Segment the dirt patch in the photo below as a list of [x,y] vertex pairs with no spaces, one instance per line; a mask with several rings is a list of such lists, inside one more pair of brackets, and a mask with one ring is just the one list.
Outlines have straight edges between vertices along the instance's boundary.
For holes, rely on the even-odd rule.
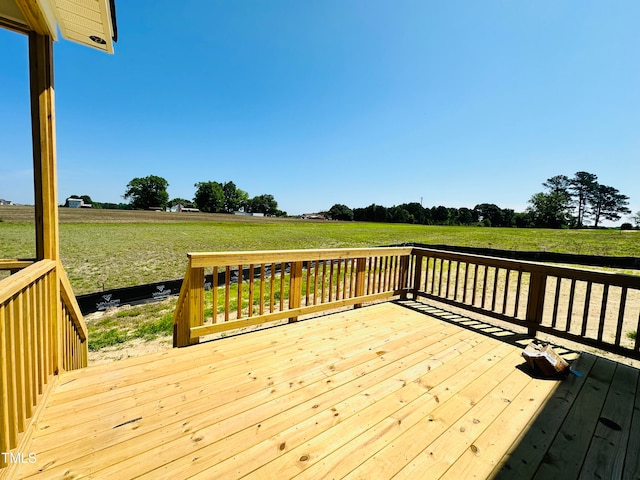
[[138,339],[127,342],[111,347],[106,347],[98,351],[92,352],[90,351],[88,355],[88,365],[97,365],[122,360],[129,358],[136,357],[172,348],[172,336],[167,336],[148,341]]

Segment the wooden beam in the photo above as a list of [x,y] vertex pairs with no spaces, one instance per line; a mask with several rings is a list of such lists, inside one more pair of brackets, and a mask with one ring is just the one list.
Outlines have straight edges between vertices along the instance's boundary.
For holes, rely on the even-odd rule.
[[41,35],[31,31],[29,39],[30,85],[34,171],[35,202],[36,220],[36,251],[38,260],[44,259],[59,260],[58,210],[55,137],[55,118],[53,68],[53,47],[51,37]]
[[49,8],[46,8],[46,3],[37,2],[36,0],[14,0],[32,30],[38,34],[44,36],[53,35],[55,40],[56,31],[55,30],[56,26],[54,14]]

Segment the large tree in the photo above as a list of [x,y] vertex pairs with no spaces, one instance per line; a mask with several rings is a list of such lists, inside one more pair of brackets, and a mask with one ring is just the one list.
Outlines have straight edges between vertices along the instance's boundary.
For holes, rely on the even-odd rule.
[[247,192],[237,188],[233,181],[223,183],[222,187],[224,196],[224,210],[229,213],[235,212],[245,208],[248,206],[249,196]]
[[[527,208],[527,213],[531,221],[532,226],[544,228],[561,228],[570,226],[571,219],[567,209],[567,197],[561,192],[554,191],[550,192],[540,192],[533,195],[529,201],[530,207]],[[524,220],[520,218],[521,223]]]
[[248,207],[252,213],[261,213],[265,215],[276,216],[281,213],[278,209],[277,203],[273,196],[269,194],[263,194],[252,198],[248,203]]
[[598,189],[597,175],[584,171],[580,171],[575,173],[574,177],[569,180],[568,190],[572,197],[576,210],[576,226],[579,228],[583,226],[590,213],[589,207]]
[[166,179],[153,175],[141,178],[137,177],[131,180],[128,184],[123,198],[128,199],[133,207],[137,209],[148,209],[152,207],[158,207],[165,208],[169,199],[167,189],[169,185]]
[[194,185],[197,189],[194,196],[194,202],[198,209],[204,212],[214,213],[223,211],[225,198],[224,196],[223,187],[220,183],[213,181],[209,181],[207,182],[199,182]]
[[341,204],[335,204],[330,208],[328,213],[331,219],[336,220],[352,221],[354,218],[354,214],[352,209],[345,205]]
[[597,228],[601,219],[616,221],[620,219],[622,214],[628,214],[632,211],[627,208],[629,197],[620,193],[616,188],[604,185],[597,185],[596,190],[592,196],[592,200],[591,213],[594,220],[594,226]]

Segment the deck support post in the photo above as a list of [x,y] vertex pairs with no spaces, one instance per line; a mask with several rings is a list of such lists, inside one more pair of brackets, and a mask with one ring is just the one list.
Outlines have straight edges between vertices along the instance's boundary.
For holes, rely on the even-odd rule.
[[[57,187],[56,153],[55,106],[53,60],[53,41],[51,37],[34,32],[29,32],[29,68],[34,178],[36,253],[37,260],[53,260],[59,262],[58,192]],[[60,300],[60,287],[56,271],[55,280],[51,286],[50,310],[55,342],[52,352],[53,372],[62,372],[63,362],[62,353],[63,349],[61,324],[62,320],[62,306]]]
[[36,252],[38,260],[46,259],[59,260],[58,201],[56,163],[55,122],[53,67],[53,45],[50,37],[31,32],[29,38],[30,89],[35,198]]

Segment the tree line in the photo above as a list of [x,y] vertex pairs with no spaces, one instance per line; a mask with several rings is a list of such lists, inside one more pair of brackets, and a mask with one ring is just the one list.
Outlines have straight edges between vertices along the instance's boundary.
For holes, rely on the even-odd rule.
[[[528,201],[529,205],[524,212],[516,212],[512,209],[504,209],[492,203],[482,203],[470,208],[455,208],[442,206],[424,207],[418,202],[406,203],[390,207],[374,204],[361,208],[351,208],[342,204],[336,204],[323,214],[332,220],[422,224],[427,225],[474,225],[499,227],[580,228],[589,225],[598,228],[605,220],[616,221],[631,213],[628,207],[629,197],[621,193],[616,188],[599,183],[596,175],[585,171],[578,171],[571,177],[564,175],[555,175],[542,183],[545,190],[534,194]],[[286,212],[280,211],[273,195],[263,194],[253,197],[230,181],[226,182],[209,181],[196,183],[193,200],[178,198],[169,200],[167,180],[158,176],[151,175],[141,178],[136,177],[127,184],[123,198],[130,203],[94,203],[88,195],[73,196],[93,204],[94,208],[141,209],[173,207],[179,204],[212,213],[231,213],[237,211],[275,216],[286,216]],[[640,211],[629,217],[640,229]],[[621,228],[632,228],[631,223],[624,223]]]
[[123,197],[129,203],[103,203],[93,202],[89,195],[73,195],[72,198],[82,198],[85,203],[92,204],[92,208],[119,209],[140,209],[144,210],[161,208],[174,207],[180,204],[185,207],[196,208],[203,212],[214,213],[232,213],[238,211],[243,211],[249,213],[259,213],[271,216],[286,216],[286,212],[279,210],[277,202],[271,194],[263,194],[252,197],[245,191],[239,188],[231,181],[222,183],[214,181],[199,182],[194,185],[196,191],[192,200],[180,198],[169,199],[168,189],[169,183],[165,178],[154,175],[133,178],[127,185]]
[[[593,227],[599,227],[604,220],[615,221],[620,220],[623,214],[631,214],[628,207],[629,197],[620,193],[616,188],[598,183],[596,174],[580,171],[572,177],[557,175],[546,180],[542,185],[547,190],[535,194],[528,200],[529,206],[524,212],[516,212],[511,209],[503,209],[494,204],[488,203],[479,204],[472,208],[454,208],[442,206],[425,207],[416,202],[387,207],[375,204],[362,208],[351,208],[342,204],[335,204],[325,214],[330,218],[335,220],[425,224],[426,225],[476,225],[501,227],[574,228],[582,228],[592,222]],[[640,212],[631,218],[640,228]],[[622,228],[630,228],[631,224],[625,223]]]

